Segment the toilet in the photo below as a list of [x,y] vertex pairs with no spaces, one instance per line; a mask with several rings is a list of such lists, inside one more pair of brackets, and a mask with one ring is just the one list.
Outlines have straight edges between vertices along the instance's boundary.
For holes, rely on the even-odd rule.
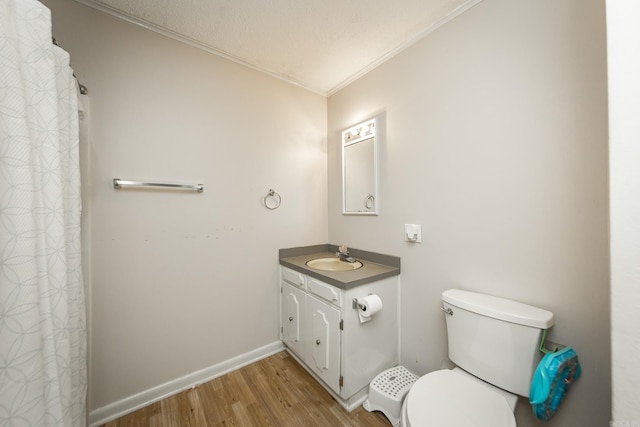
[[553,313],[545,310],[499,297],[455,289],[443,292],[442,299],[447,329],[449,358],[457,367],[432,372],[418,379],[408,392],[402,404],[400,427],[516,427],[514,412],[518,395],[528,397],[532,376],[542,354],[538,351],[543,331],[553,326]]

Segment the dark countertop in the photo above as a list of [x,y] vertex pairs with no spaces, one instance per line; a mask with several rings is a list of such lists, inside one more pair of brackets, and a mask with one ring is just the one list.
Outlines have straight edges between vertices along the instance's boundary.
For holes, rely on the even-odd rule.
[[349,254],[364,265],[360,269],[345,271],[321,271],[306,266],[307,261],[318,258],[336,257],[337,245],[320,245],[283,249],[279,250],[279,263],[283,266],[307,275],[345,290],[364,284],[395,276],[400,274],[400,257],[386,255],[349,248]]

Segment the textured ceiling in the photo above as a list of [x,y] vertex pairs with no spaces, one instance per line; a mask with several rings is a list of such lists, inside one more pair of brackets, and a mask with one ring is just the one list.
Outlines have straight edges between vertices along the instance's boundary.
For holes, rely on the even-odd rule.
[[331,94],[422,37],[435,28],[482,0],[159,0],[75,0],[81,3],[104,11],[273,75],[321,94]]

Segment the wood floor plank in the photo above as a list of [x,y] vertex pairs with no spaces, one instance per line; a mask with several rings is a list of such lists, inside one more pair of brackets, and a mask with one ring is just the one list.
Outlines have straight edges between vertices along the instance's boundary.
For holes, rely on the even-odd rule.
[[324,427],[328,426],[363,427],[390,427],[389,423],[381,412],[368,413],[361,406],[350,413],[343,409],[319,383],[287,352],[283,351],[191,389],[182,392],[103,425],[103,427],[284,427]]
[[180,423],[181,419],[189,420],[187,414],[181,414],[179,410],[178,402],[180,399],[180,394],[179,394],[171,397],[172,398],[165,399],[161,401],[161,407],[160,416],[161,422],[164,427],[180,427]]
[[204,417],[206,418],[210,426],[216,427],[223,425],[225,420],[233,417],[233,413],[231,408],[223,397],[224,390],[220,386],[221,382],[219,378],[201,385],[196,388],[201,398]]
[[257,397],[262,405],[266,406],[267,411],[288,411],[295,405],[300,403],[290,384],[290,382],[284,372],[279,372],[269,361],[265,359],[243,369],[243,375],[251,382]]
[[204,415],[198,393],[194,388],[181,393],[176,396],[177,404],[177,413],[180,426],[189,427],[208,427],[208,423]]

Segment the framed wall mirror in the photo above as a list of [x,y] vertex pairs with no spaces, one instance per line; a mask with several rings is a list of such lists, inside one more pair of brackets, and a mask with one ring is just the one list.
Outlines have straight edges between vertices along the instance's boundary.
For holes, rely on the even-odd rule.
[[376,119],[371,119],[342,131],[342,155],[343,177],[343,214],[358,215],[377,215],[379,202],[378,198],[377,171],[376,124]]

